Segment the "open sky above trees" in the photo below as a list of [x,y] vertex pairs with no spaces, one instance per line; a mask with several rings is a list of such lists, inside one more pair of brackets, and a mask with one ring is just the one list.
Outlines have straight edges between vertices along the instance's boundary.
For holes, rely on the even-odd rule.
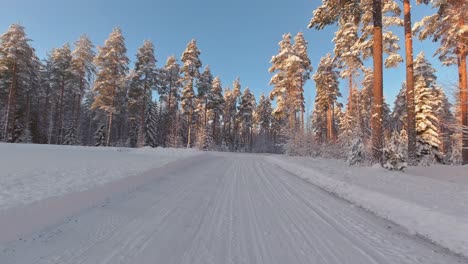
[[[322,2],[317,0],[258,0],[253,2],[245,0],[223,2],[212,0],[186,1],[156,1],[146,0],[124,1],[93,0],[73,1],[47,0],[42,1],[28,0],[20,0],[3,3],[0,18],[0,31],[4,32],[11,23],[18,23],[25,27],[38,56],[43,59],[51,49],[76,40],[81,34],[86,33],[95,45],[102,45],[114,26],[120,26],[126,39],[129,59],[134,63],[136,52],[146,38],[155,43],[155,53],[158,60],[157,66],[161,67],[169,55],[180,56],[189,40],[193,38],[197,39],[203,65],[210,65],[214,75],[219,75],[225,85],[231,84],[236,77],[240,77],[244,87],[250,87],[258,99],[261,93],[267,94],[272,90],[268,83],[272,75],[269,71],[271,57],[277,53],[282,34],[289,32],[294,34],[301,30],[309,44],[308,53],[315,71],[321,57],[334,50],[332,40],[336,27],[332,26],[320,31],[307,28],[313,10]],[[437,46],[429,41],[422,42],[414,38],[414,52],[415,56],[422,50],[437,71],[438,82],[445,90],[449,98],[453,101],[453,94],[456,90],[457,70],[453,67],[442,66],[439,60],[432,56]],[[391,107],[405,77],[404,64],[395,69],[385,69],[384,74],[384,94]],[[315,83],[309,79],[304,89],[307,108],[310,108],[315,96]],[[424,6],[416,6],[413,10],[413,22],[419,21],[423,16],[435,12]],[[345,102],[347,97],[346,80],[341,82],[343,97],[338,100]],[[403,40],[403,28],[394,28],[394,32]],[[400,47],[404,46],[401,40]]]

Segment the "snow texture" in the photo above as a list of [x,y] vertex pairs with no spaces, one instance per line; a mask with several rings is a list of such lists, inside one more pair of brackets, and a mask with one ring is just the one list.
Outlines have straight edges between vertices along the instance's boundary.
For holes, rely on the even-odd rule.
[[268,158],[284,169],[330,192],[382,217],[407,228],[409,232],[426,238],[433,242],[464,256],[468,256],[468,202],[468,192],[467,167],[443,166],[434,166],[429,168],[411,167],[404,173],[391,172],[379,167],[366,168],[362,167],[349,167],[343,162],[336,160],[315,159],[280,156],[272,156]]
[[141,173],[151,169],[157,168],[170,162],[189,156],[196,155],[196,151],[181,149],[144,148],[140,149],[80,147],[44,145],[8,144],[0,143],[0,211],[20,205],[24,205],[51,197],[60,196],[67,193],[84,191],[105,183]]
[[[0,264],[12,264],[79,263],[83,264],[140,263],[191,264],[246,263],[269,264],[299,263],[356,264],[407,264],[411,263],[432,264],[466,263],[462,258],[408,234],[398,226],[375,216],[306,182],[273,164],[271,159],[260,155],[198,152],[199,154],[139,175],[125,178],[119,183],[124,189],[114,188],[114,181],[83,193],[65,195],[58,201],[67,209],[76,206],[77,201],[98,199],[100,194],[115,192],[99,204],[76,212],[33,233],[5,243],[0,242]],[[24,219],[24,214],[10,215],[14,221],[4,223],[0,213],[0,233],[4,234],[9,225],[14,230],[24,221],[36,222],[50,214],[61,214],[59,207],[49,206],[53,204],[48,200],[33,220]],[[88,153],[102,163],[114,152],[108,149],[79,149],[61,148],[70,152],[59,152],[63,155]],[[147,155],[155,158],[154,150],[123,152],[128,160],[132,156],[141,158]],[[54,156],[39,146],[29,146],[25,148],[41,150],[43,156]],[[178,156],[181,152],[159,151],[160,156]],[[130,190],[124,190],[129,184],[135,186]],[[95,151],[104,155],[96,156]],[[33,205],[32,210],[40,205]]]

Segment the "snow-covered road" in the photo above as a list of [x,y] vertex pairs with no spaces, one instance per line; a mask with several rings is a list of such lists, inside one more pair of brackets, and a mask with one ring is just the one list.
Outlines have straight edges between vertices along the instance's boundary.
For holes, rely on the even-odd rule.
[[103,202],[75,213],[19,239],[0,244],[0,264],[59,263],[101,264],[130,263],[181,263],[218,264],[239,263],[259,264],[312,263],[361,264],[410,263],[439,264],[466,263],[462,258],[409,234],[405,230],[335,197],[273,164],[272,160],[259,155],[212,153],[203,153],[151,171],[139,178],[137,186],[125,191],[118,188]]

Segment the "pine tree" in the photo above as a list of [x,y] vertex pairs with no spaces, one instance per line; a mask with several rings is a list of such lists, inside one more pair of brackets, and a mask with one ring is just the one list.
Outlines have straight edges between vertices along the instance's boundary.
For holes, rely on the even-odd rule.
[[74,111],[73,119],[74,125],[73,123],[74,130],[79,133],[80,129],[81,119],[81,111],[82,99],[85,95],[90,89],[92,79],[96,71],[93,61],[94,57],[95,57],[94,46],[90,40],[86,35],[82,35],[75,43],[75,48],[72,53],[72,59],[70,67],[74,80],[74,90],[75,92],[73,100],[73,113]]
[[261,152],[266,152],[271,150],[271,122],[272,116],[271,114],[273,110],[270,100],[262,94],[260,97],[258,105],[256,111],[258,120],[259,128],[259,140],[257,140],[256,149]]
[[157,61],[155,57],[153,43],[149,41],[145,41],[142,47],[139,48],[136,57],[135,67],[131,76],[130,85],[128,93],[128,101],[129,119],[131,120],[138,121],[140,128],[139,127],[138,141],[137,145],[141,147],[145,145],[146,133],[145,119],[146,107],[149,105],[147,101],[152,101],[152,91],[156,89],[157,82],[158,80],[156,64]]
[[195,79],[199,77],[199,69],[201,66],[201,62],[199,58],[200,54],[195,40],[193,40],[188,43],[186,50],[183,53],[181,60],[183,64],[181,71],[184,75],[183,80],[184,86],[183,84],[182,98],[181,96],[182,102],[181,104],[182,108],[182,113],[186,116],[187,130],[187,147],[190,148],[191,146],[192,129],[193,117],[195,109],[195,96],[193,87]]
[[322,142],[326,139],[326,142],[334,142],[336,139],[335,114],[335,108],[337,105],[337,98],[341,96],[338,87],[338,73],[334,68],[333,61],[330,54],[329,54],[321,59],[316,73],[314,74],[313,78],[316,84],[316,94],[313,115],[312,113],[313,118],[312,122],[316,133]]
[[292,47],[295,53],[300,59],[300,63],[295,75],[294,85],[298,87],[295,89],[294,96],[295,99],[294,104],[296,111],[300,110],[300,133],[304,132],[304,119],[305,109],[304,92],[304,88],[306,81],[310,79],[310,74],[313,69],[311,65],[311,62],[308,56],[308,44],[304,37],[303,33],[299,32],[294,38],[294,43]]
[[28,88],[31,83],[30,78],[34,70],[35,52],[28,42],[32,41],[26,35],[24,27],[16,24],[12,24],[5,33],[0,36],[0,97],[2,101],[0,111],[2,111],[3,123],[2,131],[3,131],[2,141],[14,141],[16,137],[14,136],[17,126],[17,122],[20,118],[17,114],[25,111],[17,111],[21,109],[25,110],[26,107],[25,100],[29,93]]
[[241,131],[240,130],[241,137],[240,135],[241,142],[244,150],[252,151],[252,143],[253,145],[252,137],[253,133],[252,129],[253,123],[253,114],[255,106],[255,99],[253,94],[251,93],[249,88],[247,87],[244,91],[241,97],[238,114],[240,127]]
[[165,121],[164,124],[165,128],[163,131],[162,135],[165,139],[164,145],[169,145],[174,146],[174,142],[178,141],[178,135],[179,131],[175,128],[177,127],[176,120],[180,98],[179,90],[182,84],[180,74],[179,76],[180,68],[175,57],[170,55],[164,67],[161,71],[160,82],[161,83],[160,90],[160,102],[165,105],[166,112],[164,116]]
[[275,73],[269,84],[274,86],[270,94],[270,99],[277,99],[277,104],[275,110],[275,115],[282,118],[287,118],[289,123],[289,128],[292,130],[296,129],[296,115],[298,111],[302,111],[304,103],[303,94],[303,86],[310,70],[310,62],[309,62],[306,54],[307,50],[305,40],[299,34],[296,38],[298,42],[296,46],[293,46],[291,42],[291,34],[285,34],[282,41],[279,44],[280,48],[278,54],[272,57],[271,62],[272,65],[269,70],[271,73]]
[[93,90],[97,93],[92,106],[93,109],[99,109],[104,111],[107,115],[107,121],[106,146],[109,146],[111,137],[113,116],[120,110],[118,105],[117,94],[122,92],[125,88],[125,84],[129,61],[126,55],[126,48],[123,35],[119,28],[115,28],[106,41],[104,46],[98,48],[98,53],[94,60],[98,70]]
[[221,81],[219,77],[215,77],[212,82],[211,91],[209,94],[207,101],[207,107],[213,115],[211,119],[212,123],[211,133],[211,137],[216,145],[220,144],[219,143],[218,132],[219,130],[218,125],[220,122],[220,118],[223,114],[223,110],[225,106],[224,98],[222,92],[222,86]]
[[[383,32],[384,27],[388,26],[401,24],[401,19],[397,18],[400,12],[397,4],[393,1],[369,0],[361,0],[359,1],[323,1],[321,6],[316,9],[313,13],[313,17],[309,24],[309,28],[314,27],[319,30],[340,20],[345,21],[360,18],[363,33],[354,48],[363,53],[364,59],[370,56],[373,56],[373,75],[373,112],[371,122],[372,129],[373,155],[374,161],[381,161],[382,156],[383,138],[383,63],[383,53],[385,52],[389,54],[385,61],[385,66],[388,67],[394,66],[403,60],[396,52],[399,48],[398,43],[398,39],[394,34],[389,31]],[[382,18],[383,14],[391,16]]]
[[65,120],[65,107],[68,103],[70,97],[69,95],[73,93],[73,75],[71,69],[72,56],[69,44],[66,44],[62,47],[53,49],[50,59],[51,65],[50,79],[49,79],[51,87],[53,91],[55,100],[54,99],[56,113],[54,113],[55,119],[54,121],[56,134],[55,135],[56,138],[54,142],[61,145],[63,141]]
[[197,81],[197,97],[200,101],[202,106],[203,118],[200,122],[203,122],[203,126],[202,124],[203,129],[206,129],[208,119],[207,118],[208,104],[208,100],[211,96],[212,98],[211,91],[212,93],[213,76],[212,74],[209,66],[206,66],[204,70],[200,75],[199,79]]

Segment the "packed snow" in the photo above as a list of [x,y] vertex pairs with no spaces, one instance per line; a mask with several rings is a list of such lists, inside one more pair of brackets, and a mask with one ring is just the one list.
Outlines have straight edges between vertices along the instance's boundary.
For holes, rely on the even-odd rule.
[[[350,167],[339,161],[271,155],[207,152],[182,149],[141,149],[5,144],[0,144],[0,165],[2,169],[0,180],[0,263],[155,263],[312,263],[425,263],[465,263],[467,252],[468,209],[464,201],[468,200],[468,182],[463,171],[466,167],[409,168],[407,173],[389,172],[380,168]],[[446,177],[437,173],[455,171]],[[428,237],[434,244],[415,235]]]
[[152,169],[160,167],[168,163],[197,154],[196,150],[152,148],[133,149],[125,148],[106,148],[46,145],[16,144],[8,144],[0,143],[0,211],[20,205],[26,205],[33,202],[74,192],[84,191],[106,183],[130,176],[139,174]]
[[291,157],[276,155],[268,157],[270,160],[284,169],[330,192],[378,215],[407,228],[409,232],[426,238],[457,253],[468,257],[468,166],[445,166],[441,165],[429,167],[410,167],[404,172],[393,172],[385,170],[379,166],[371,167],[350,167],[341,161],[317,158]]
[[[0,245],[0,264],[57,263],[108,264],[115,263],[179,263],[202,264],[235,263],[282,264],[286,263],[369,264],[419,263],[424,264],[441,264],[464,263],[465,259],[409,234],[393,223],[386,221],[324,191],[275,165],[267,156],[243,154],[199,152],[199,154],[144,173],[147,177],[140,182],[141,186],[131,191],[110,196],[104,203],[76,213],[59,222],[20,238]],[[138,175],[125,178],[130,183],[142,177]],[[52,209],[46,206],[41,214],[51,213]]]

